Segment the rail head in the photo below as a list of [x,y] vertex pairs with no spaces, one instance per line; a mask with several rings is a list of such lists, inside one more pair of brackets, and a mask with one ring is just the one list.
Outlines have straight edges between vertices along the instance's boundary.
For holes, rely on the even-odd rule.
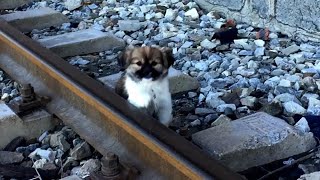
[[[191,179],[244,179],[240,175],[230,170],[204,152],[198,147],[164,126],[129,103],[107,87],[83,73],[58,56],[23,34],[11,26],[6,21],[0,19],[0,48],[5,50],[0,50],[0,54],[10,49],[12,54],[22,54],[24,61],[18,60],[17,64],[26,64],[33,67],[34,71],[46,73],[46,79],[52,79],[69,93],[74,95],[74,98],[80,98],[80,101],[88,107],[92,107],[105,119],[99,122],[100,124],[107,123],[120,131],[125,133],[139,145],[151,151],[170,166],[175,168],[182,175]],[[10,67],[0,67],[12,72],[10,75],[14,77],[14,70],[10,70]],[[0,60],[0,66],[6,66],[4,61]],[[170,169],[165,170],[170,172]]]

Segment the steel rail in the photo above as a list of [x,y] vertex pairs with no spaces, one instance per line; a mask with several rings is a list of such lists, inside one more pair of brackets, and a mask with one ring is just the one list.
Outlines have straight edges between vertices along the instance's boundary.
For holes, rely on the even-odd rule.
[[55,114],[71,127],[83,138],[104,155],[111,151],[119,155],[121,161],[127,164],[132,165],[141,171],[140,179],[224,179],[228,180],[239,179],[243,179],[243,177],[225,167],[205,153],[198,147],[156,121],[136,108],[116,94],[112,90],[95,80],[86,75],[49,50],[43,47],[37,42],[24,35],[6,22],[0,19],[0,67],[6,71],[11,77],[21,83],[30,83],[35,88],[35,92],[41,95],[49,96],[53,99],[47,106],[48,111]]

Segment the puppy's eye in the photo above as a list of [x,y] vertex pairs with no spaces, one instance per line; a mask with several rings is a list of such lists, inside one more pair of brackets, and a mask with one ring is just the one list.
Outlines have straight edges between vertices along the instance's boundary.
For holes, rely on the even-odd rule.
[[135,65],[141,66],[143,64],[141,63],[143,62],[139,61],[135,63],[137,64]]
[[150,64],[153,66],[156,66],[158,63],[154,61]]

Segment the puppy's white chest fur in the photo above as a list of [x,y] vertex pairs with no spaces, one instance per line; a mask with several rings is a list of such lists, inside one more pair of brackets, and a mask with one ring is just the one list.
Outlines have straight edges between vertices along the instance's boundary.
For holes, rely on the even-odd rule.
[[143,79],[137,82],[133,81],[130,77],[127,76],[125,81],[125,85],[124,85],[128,95],[128,101],[137,107],[142,108],[146,108],[153,103],[155,112],[159,121],[167,126],[171,122],[172,116],[172,110],[171,95],[169,91],[169,82],[167,77],[160,80],[153,81],[148,79]]

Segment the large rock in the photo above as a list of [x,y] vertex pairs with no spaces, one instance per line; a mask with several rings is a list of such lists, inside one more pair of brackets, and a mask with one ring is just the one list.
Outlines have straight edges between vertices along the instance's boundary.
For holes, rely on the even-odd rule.
[[68,18],[64,15],[61,13],[50,8],[45,7],[47,8],[42,8],[24,11],[17,11],[13,13],[2,15],[0,17],[7,21],[10,24],[17,28],[21,31],[26,32],[30,32],[34,29],[38,29],[40,30],[46,28],[53,27],[51,26],[57,27],[64,23],[69,22]]
[[0,165],[4,165],[9,164],[19,163],[23,161],[24,157],[22,153],[14,152],[4,151],[0,151]]
[[12,9],[23,5],[29,3],[33,1],[34,0],[0,0],[0,9]]
[[55,121],[53,121],[51,114],[44,110],[39,110],[25,116],[21,118],[14,113],[5,103],[0,102],[0,149],[4,148],[7,145],[14,139],[19,136],[21,136],[28,140],[33,138],[37,138],[44,132],[51,129],[55,126]]
[[269,115],[263,112],[259,112],[236,120],[229,123],[225,123],[215,127],[196,133],[192,137],[193,141],[205,151],[215,158],[219,159],[221,162],[235,171],[242,171],[252,167],[262,165],[277,160],[285,158],[301,153],[305,152],[315,147],[316,143],[311,132],[305,133],[301,133],[292,126],[288,124],[283,120]]
[[226,17],[231,18],[237,21],[247,23],[253,26],[261,28],[269,27],[271,31],[275,31],[284,33],[291,37],[298,37],[306,41],[313,41],[320,42],[320,23],[319,19],[320,13],[318,9],[320,8],[320,4],[318,0],[308,0],[303,3],[299,1],[295,1],[281,0],[277,1],[261,0],[243,1],[245,0],[228,0],[224,1],[214,0],[195,0],[196,3],[203,9],[208,12],[212,12],[219,13]]
[[224,1],[216,0],[196,0],[196,2],[204,1],[210,4],[224,6],[222,7],[227,7],[233,10],[241,10],[245,1],[243,0],[228,0]]
[[[198,89],[200,85],[199,86],[199,82],[195,79],[187,75],[182,73],[182,72],[171,67],[169,70],[169,75],[168,73],[169,81],[169,86],[171,94],[175,94],[177,93],[189,91]],[[114,88],[121,75],[122,72],[119,72],[119,73],[103,77],[99,78],[99,80],[108,86],[112,88]]]
[[266,0],[253,0],[252,3],[252,8],[257,11],[257,14],[262,18],[267,18],[269,10],[269,7]]
[[125,43],[123,40],[118,38],[112,34],[93,29],[82,30],[78,31],[54,36],[50,36],[43,39],[38,40],[42,45],[48,48],[62,57],[72,56],[79,55],[87,54],[97,52],[112,50],[121,50],[125,48]]
[[276,0],[276,19],[281,22],[285,24],[287,24],[291,26],[309,30],[318,31],[320,30],[320,20],[319,22],[320,13],[319,8],[320,10],[320,4],[318,0],[307,0],[302,3],[299,1],[278,0],[277,2]]

